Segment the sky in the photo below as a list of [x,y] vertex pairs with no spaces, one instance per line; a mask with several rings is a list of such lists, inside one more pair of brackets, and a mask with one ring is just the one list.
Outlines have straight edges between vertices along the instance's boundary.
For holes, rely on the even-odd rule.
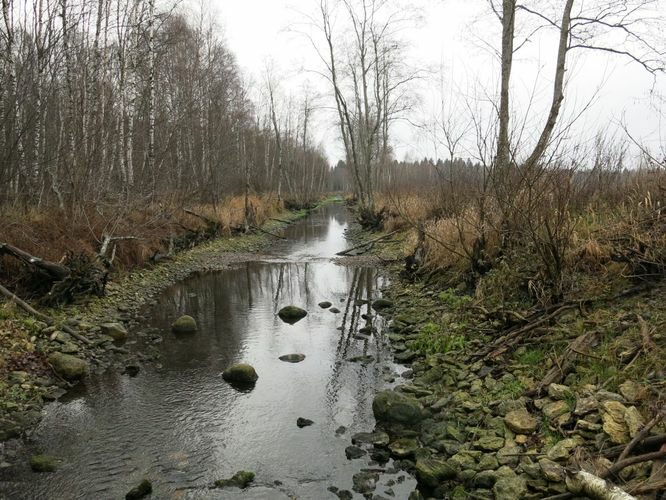
[[[446,112],[461,116],[467,104],[479,101],[481,95],[496,95],[498,86],[498,61],[491,48],[499,46],[500,23],[489,14],[486,0],[411,0],[420,18],[403,36],[408,45],[407,56],[410,64],[424,74],[412,90],[418,101],[409,115],[393,125],[392,141],[397,159],[414,159],[444,155],[441,146],[428,130],[439,112],[444,97]],[[328,97],[330,90],[317,72],[323,68],[311,44],[302,32],[309,29],[306,16],[315,12],[319,0],[203,0],[239,65],[253,84],[257,100],[261,100],[261,90],[267,65],[272,67],[279,83],[283,102],[290,94],[297,100],[304,84],[322,94],[316,114],[313,138],[323,146],[332,163],[344,156],[329,106],[334,103]],[[666,77],[655,79],[637,65],[617,56],[581,51],[573,55],[567,76],[564,119],[578,115],[583,108],[587,108],[572,127],[572,134],[590,143],[597,132],[603,129],[621,139],[620,123],[624,123],[633,136],[654,148],[666,143],[666,124],[662,125],[654,106],[654,95],[666,96]],[[525,116],[530,116],[525,128],[527,136],[538,134],[548,106],[552,85],[557,38],[553,32],[542,32],[516,54],[512,84],[513,110],[516,124]],[[471,141],[459,154],[463,157],[473,156]]]

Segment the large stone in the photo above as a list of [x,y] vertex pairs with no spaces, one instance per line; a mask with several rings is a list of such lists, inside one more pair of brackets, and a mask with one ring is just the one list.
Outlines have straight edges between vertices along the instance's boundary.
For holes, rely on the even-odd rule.
[[30,460],[30,465],[31,469],[35,472],[55,472],[58,464],[58,459],[52,456],[48,455],[33,455]]
[[128,336],[128,332],[126,328],[121,324],[116,322],[106,323],[100,325],[101,333],[110,337],[115,341],[125,341]]
[[524,409],[522,410],[517,410],[511,411],[504,416],[504,421],[507,427],[512,431],[518,434],[531,434],[538,428],[538,421]]
[[576,402],[574,413],[575,415],[582,416],[595,411],[599,409],[600,404],[598,400],[594,397],[586,397],[584,398],[578,398]]
[[632,406],[625,411],[624,420],[631,438],[634,438],[638,433],[644,426],[644,420],[639,412],[636,407]]
[[375,397],[373,403],[373,411],[375,418],[378,422],[389,424],[398,424],[411,427],[420,425],[424,417],[424,412],[423,407],[420,402],[415,399],[391,390],[386,390],[378,393]]
[[601,404],[601,414],[604,432],[610,437],[611,441],[617,444],[626,444],[630,439],[629,430],[625,420],[625,416],[627,409],[622,403],[612,400],[608,400]]
[[82,378],[88,371],[88,363],[84,360],[69,354],[59,352],[55,352],[48,356],[48,361],[58,375],[69,380],[74,380]]
[[413,456],[415,452],[419,447],[418,443],[415,439],[411,438],[400,438],[390,443],[388,447],[392,455],[398,458],[407,458]]
[[432,458],[424,458],[416,461],[416,476],[419,482],[420,483],[430,488],[436,488],[444,481],[455,478],[457,473],[455,469],[451,465],[444,461]]
[[243,471],[237,471],[232,477],[228,479],[224,479],[215,481],[214,485],[219,488],[230,487],[236,487],[242,489],[246,488],[248,485],[254,481],[255,475],[253,472]]
[[551,399],[556,400],[563,400],[573,397],[573,392],[568,386],[560,384],[552,383],[548,387],[548,394]]
[[565,469],[553,461],[547,458],[543,458],[539,460],[539,465],[541,469],[543,475],[548,481],[555,482],[560,482],[564,480],[565,476]]
[[565,401],[557,401],[545,404],[542,410],[543,414],[550,419],[553,420],[569,412],[570,410],[569,404]]
[[278,315],[283,321],[289,324],[293,324],[297,322],[307,316],[307,311],[294,305],[286,306],[279,310]]
[[298,363],[304,360],[307,357],[303,354],[286,354],[288,355],[283,355],[279,357],[280,360],[285,362],[294,363]]
[[196,322],[194,318],[188,315],[183,315],[175,321],[171,325],[173,333],[193,333],[197,331],[197,326]]
[[527,492],[527,483],[525,479],[516,475],[515,473],[502,473],[498,471],[496,475],[498,478],[492,490],[496,500],[514,500],[523,498]]
[[139,500],[147,496],[152,493],[152,484],[148,479],[144,479],[135,487],[126,494],[125,499],[128,500]]
[[620,393],[628,402],[637,402],[643,400],[647,394],[647,390],[645,386],[636,382],[628,380],[619,386]]
[[222,376],[227,382],[245,385],[249,385],[253,384],[258,380],[258,376],[255,370],[250,364],[239,363],[231,366],[223,372]]
[[474,443],[475,447],[485,451],[497,451],[504,447],[505,443],[505,438],[488,434],[480,436]]

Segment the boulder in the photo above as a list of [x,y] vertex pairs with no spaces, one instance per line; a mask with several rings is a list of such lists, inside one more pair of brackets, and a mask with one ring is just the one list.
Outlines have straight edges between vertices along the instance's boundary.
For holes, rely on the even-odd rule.
[[128,331],[122,324],[115,322],[105,323],[100,325],[101,334],[111,337],[113,340],[118,342],[127,340],[128,335]]
[[420,402],[415,399],[391,390],[385,390],[376,394],[373,403],[373,413],[377,421],[381,423],[392,424],[398,424],[411,427],[419,426],[424,417],[424,409]]
[[152,484],[148,479],[144,479],[135,487],[126,494],[125,499],[128,500],[139,500],[143,498],[152,493]]
[[197,326],[196,322],[194,318],[188,315],[183,315],[173,322],[171,326],[173,332],[178,334],[183,333],[193,333],[197,331]]
[[221,488],[230,487],[236,487],[242,489],[246,488],[248,485],[254,481],[255,476],[254,472],[242,471],[237,471],[231,478],[218,480],[214,482],[215,487]]
[[293,305],[289,305],[279,310],[278,315],[281,320],[289,324],[294,324],[300,320],[307,316],[307,312],[303,309]]
[[531,434],[538,428],[538,421],[524,409],[517,410],[511,411],[504,416],[504,422],[510,430],[518,434]]
[[306,357],[304,354],[287,354],[279,357],[279,360],[286,362],[293,363],[298,363],[303,361]]
[[456,477],[456,471],[451,465],[444,461],[437,459],[427,458],[417,460],[415,468],[418,482],[430,488],[436,488],[444,481],[452,479]]
[[30,465],[31,469],[35,472],[53,472],[56,470],[58,463],[58,459],[52,456],[48,455],[33,455],[30,460]]
[[84,360],[74,356],[60,352],[55,352],[48,356],[48,361],[58,375],[68,380],[74,380],[82,378],[88,371],[88,363]]
[[238,363],[229,367],[223,372],[222,376],[227,382],[245,385],[252,385],[258,380],[258,376],[255,370],[250,364]]

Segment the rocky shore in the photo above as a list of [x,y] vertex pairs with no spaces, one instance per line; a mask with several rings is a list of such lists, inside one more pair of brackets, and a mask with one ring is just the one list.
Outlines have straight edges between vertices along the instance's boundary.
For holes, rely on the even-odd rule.
[[[663,320],[663,309],[659,302],[662,290],[652,290],[615,306],[607,324],[599,325],[608,311],[587,312],[587,328],[611,328],[619,334],[603,339],[585,356],[589,362],[580,362],[558,383],[540,385],[545,373],[563,359],[567,343],[560,340],[580,335],[581,319],[576,311],[545,325],[543,343],[526,343],[500,358],[478,356],[497,335],[499,324],[472,307],[472,299],[462,292],[401,280],[396,272],[380,313],[392,319],[388,334],[397,362],[407,367],[393,387],[376,395],[373,406],[377,428],[352,438],[354,457],[369,454],[375,464],[382,466],[392,458],[394,467],[415,475],[419,485],[409,499],[437,498],[505,500],[555,498],[588,498],[574,473],[583,469],[599,477],[608,477],[628,491],[655,499],[663,490],[664,459],[638,461],[609,474],[630,441],[637,441],[632,453],[657,452],[666,440],[662,420],[645,427],[663,405],[663,371],[655,370],[634,381],[628,373],[595,373],[602,356],[617,355],[608,345],[631,346],[640,324],[631,321],[639,312],[654,320]],[[360,472],[354,480],[354,491],[377,500],[391,496],[392,491],[380,491],[368,473]],[[652,332],[650,341],[663,347],[663,332]],[[638,356],[633,363],[643,362]]]

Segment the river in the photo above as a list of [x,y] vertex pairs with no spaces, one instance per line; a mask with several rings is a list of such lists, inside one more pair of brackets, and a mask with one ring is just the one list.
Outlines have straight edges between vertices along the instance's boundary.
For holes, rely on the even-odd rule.
[[[306,499],[337,498],[328,488],[352,489],[352,476],[363,468],[383,468],[366,458],[347,460],[344,451],[353,433],[373,429],[372,405],[373,394],[386,387],[397,370],[383,333],[385,321],[379,316],[370,317],[375,332],[365,336],[357,331],[368,323],[361,315],[373,314],[367,302],[379,297],[386,279],[378,268],[339,265],[331,259],[349,244],[343,236],[351,217],[341,204],[328,204],[283,231],[286,240],[277,240],[266,255],[224,271],[196,275],[166,290],[146,313],[148,320],[130,333],[129,349],[142,353],[148,344],[161,355],[158,362],[144,365],[134,378],[115,370],[89,376],[83,384],[64,398],[45,407],[45,417],[25,443],[25,454],[46,453],[63,459],[56,473],[33,474],[27,465],[0,472],[0,497],[11,499],[118,499],[145,477],[153,482],[153,499],[191,498]],[[240,392],[221,379],[222,370],[236,362],[252,363],[260,377],[252,390]],[[400,471],[382,475],[376,493],[393,492],[396,498],[406,498],[416,483]],[[238,469],[256,472],[254,484],[245,490],[209,488],[215,480],[232,476]],[[194,316],[200,331],[187,337],[171,334],[169,324],[182,313]],[[293,325],[282,322],[275,313],[289,303],[308,310],[307,317]],[[305,360],[296,364],[279,361],[279,355],[305,353]],[[372,355],[376,361],[365,364],[348,360],[359,355]],[[314,420],[314,425],[300,429],[295,422],[300,417]],[[328,300],[341,311],[337,314],[317,305]]]

